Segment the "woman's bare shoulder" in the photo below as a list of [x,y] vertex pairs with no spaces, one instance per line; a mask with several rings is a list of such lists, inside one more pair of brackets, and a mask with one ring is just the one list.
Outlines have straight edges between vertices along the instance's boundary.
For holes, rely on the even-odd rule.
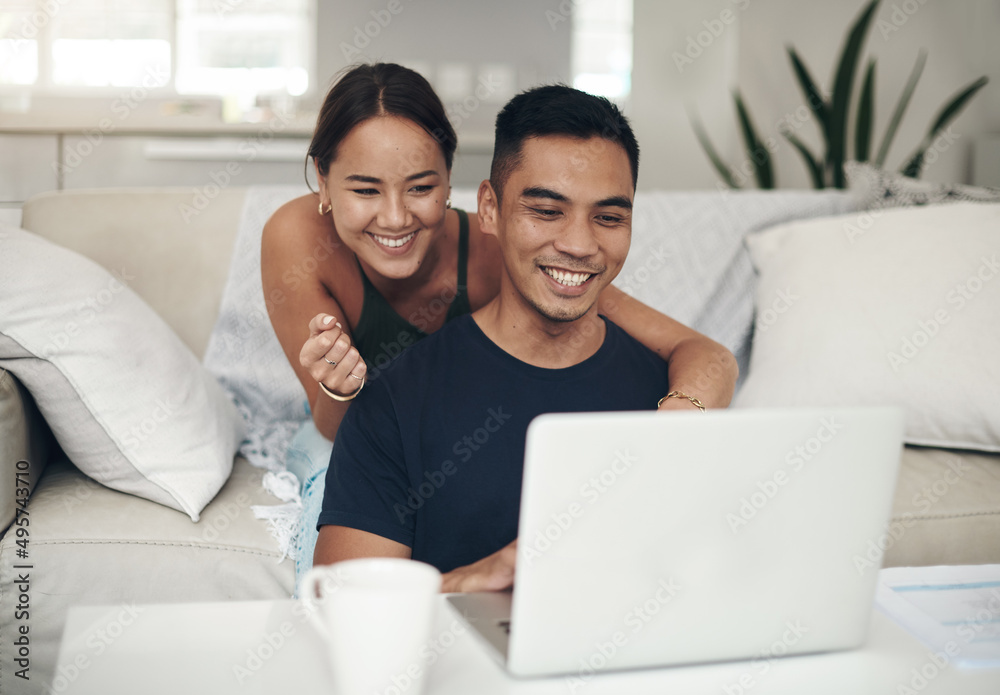
[[289,201],[285,203],[276,210],[266,222],[263,231],[265,238],[277,234],[293,235],[298,236],[302,234],[324,226],[324,218],[320,217],[317,210],[318,198],[315,194],[308,194]]
[[322,255],[336,257],[336,252],[342,245],[329,215],[321,216],[317,212],[318,198],[314,195],[307,195],[287,202],[276,210],[263,227],[261,252],[263,264],[279,258],[299,259],[325,251]]
[[261,266],[265,291],[281,282],[286,282],[294,275],[296,287],[311,287],[314,294],[310,302],[329,292],[338,297],[337,287],[349,289],[353,279],[353,253],[340,241],[330,215],[320,216],[317,211],[318,197],[307,195],[288,202],[276,210],[264,226],[261,244]]

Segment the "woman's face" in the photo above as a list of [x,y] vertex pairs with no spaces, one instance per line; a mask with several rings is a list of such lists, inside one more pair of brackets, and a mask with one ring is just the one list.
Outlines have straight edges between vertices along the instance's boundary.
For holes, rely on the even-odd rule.
[[320,177],[321,197],[332,205],[331,213],[340,239],[369,267],[386,278],[401,279],[414,275],[420,268],[434,239],[441,237],[449,192],[449,175],[440,146],[424,129],[410,120],[393,116],[379,116],[367,120],[355,127],[341,143],[326,177]]

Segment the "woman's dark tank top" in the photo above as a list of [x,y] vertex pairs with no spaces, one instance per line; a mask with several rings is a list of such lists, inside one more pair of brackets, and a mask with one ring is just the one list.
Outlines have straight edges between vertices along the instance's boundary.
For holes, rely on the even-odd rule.
[[467,288],[467,268],[469,241],[468,215],[464,210],[456,209],[459,218],[458,277],[457,293],[448,305],[443,299],[435,299],[429,305],[410,317],[414,322],[409,321],[398,314],[372,284],[359,264],[364,290],[361,315],[352,333],[352,340],[367,364],[371,379],[406,347],[429,335],[418,326],[446,309],[446,322],[454,318],[471,312]]

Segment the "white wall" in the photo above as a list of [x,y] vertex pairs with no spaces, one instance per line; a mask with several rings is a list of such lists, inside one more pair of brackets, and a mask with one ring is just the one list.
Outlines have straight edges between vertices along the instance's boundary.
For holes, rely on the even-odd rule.
[[389,61],[414,67],[427,77],[441,96],[459,137],[459,151],[452,177],[454,185],[477,185],[488,173],[495,115],[505,102],[516,93],[535,84],[570,80],[570,13],[561,11],[558,4],[571,8],[570,0],[453,0],[429,2],[417,0],[318,0],[317,72],[323,93],[337,72],[354,62]]
[[[640,187],[695,189],[717,186],[717,177],[692,134],[685,109],[697,108],[717,147],[732,165],[741,161],[738,127],[729,91],[740,87],[759,132],[774,137],[780,144],[774,155],[779,186],[808,188],[810,181],[797,153],[777,133],[778,120],[803,103],[784,46],[793,44],[816,78],[828,89],[844,35],[865,0],[778,0],[635,0],[635,62],[631,113],[643,152]],[[985,74],[992,80],[952,126],[958,138],[925,169],[924,178],[933,181],[967,181],[971,170],[970,150],[977,135],[1000,132],[1000,4],[994,0],[882,0],[868,38],[866,51],[877,59],[875,147],[880,143],[888,120],[921,46],[930,51],[926,66],[886,164],[897,169],[919,141],[944,102],[962,86]],[[796,132],[818,152],[821,140],[814,123],[804,123]],[[693,63],[676,66],[675,52],[686,56],[692,41]],[[700,36],[707,47],[697,45],[698,34],[715,28],[719,36]],[[731,12],[732,23],[722,22],[722,12]],[[860,87],[862,65],[856,82]]]

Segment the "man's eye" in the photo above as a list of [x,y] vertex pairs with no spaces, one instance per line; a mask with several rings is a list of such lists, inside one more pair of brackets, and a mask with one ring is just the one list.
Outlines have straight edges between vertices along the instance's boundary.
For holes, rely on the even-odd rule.
[[601,215],[597,217],[601,223],[611,225],[621,224],[624,220],[621,217],[613,215]]
[[541,216],[548,217],[554,217],[560,214],[560,210],[532,208],[533,212]]

